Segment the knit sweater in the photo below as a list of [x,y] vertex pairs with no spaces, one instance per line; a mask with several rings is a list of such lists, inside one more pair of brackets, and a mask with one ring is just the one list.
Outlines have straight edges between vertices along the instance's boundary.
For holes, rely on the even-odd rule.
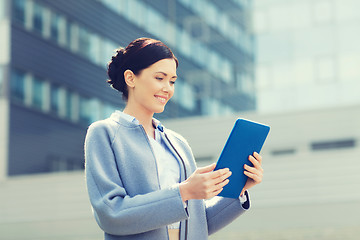
[[[167,225],[180,221],[180,240],[202,240],[231,222],[249,208],[250,199],[246,191],[248,201],[242,205],[239,199],[232,199],[220,197],[215,197],[209,200],[188,200],[186,209],[184,208],[178,184],[166,189],[160,189],[156,160],[148,138],[143,127],[125,120],[116,111],[110,118],[93,123],[88,130],[85,141],[86,178],[87,188],[95,219],[105,235],[105,240],[128,239],[168,240]],[[196,164],[191,150],[185,139],[178,134],[161,126],[161,136],[168,146],[179,159],[182,164],[183,169],[180,180],[183,181],[191,175],[196,169]]]

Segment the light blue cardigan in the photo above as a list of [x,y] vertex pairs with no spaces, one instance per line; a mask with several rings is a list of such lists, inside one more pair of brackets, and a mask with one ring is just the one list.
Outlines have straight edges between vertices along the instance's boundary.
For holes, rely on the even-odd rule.
[[[215,232],[231,222],[249,208],[250,199],[246,191],[248,201],[241,206],[240,200],[216,197],[210,200],[189,200],[185,209],[182,201],[178,184],[168,189],[160,189],[156,161],[148,138],[142,126],[126,121],[116,111],[110,118],[93,123],[89,128],[86,136],[85,145],[86,175],[87,187],[95,218],[99,226],[105,233],[105,240],[126,239],[168,240],[167,225],[181,220],[180,231],[180,240],[201,240],[208,239],[208,235]],[[197,168],[190,148],[184,139],[173,131],[163,128],[159,123],[159,127],[162,132],[161,136],[183,164],[184,168],[182,172],[181,181],[189,177]]]

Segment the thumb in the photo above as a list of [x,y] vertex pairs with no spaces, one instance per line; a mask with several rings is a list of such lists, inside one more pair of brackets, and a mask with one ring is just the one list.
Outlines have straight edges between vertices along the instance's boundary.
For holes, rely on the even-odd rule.
[[205,173],[210,172],[214,170],[216,166],[216,163],[213,163],[213,164],[200,168],[197,169],[197,172],[200,173]]

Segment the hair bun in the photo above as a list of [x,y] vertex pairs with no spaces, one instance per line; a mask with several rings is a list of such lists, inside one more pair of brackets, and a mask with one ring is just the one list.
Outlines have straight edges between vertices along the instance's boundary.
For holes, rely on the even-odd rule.
[[123,61],[124,57],[125,49],[123,48],[118,49],[116,50],[116,54],[113,56],[112,57],[111,61],[115,63],[118,67],[120,67]]
[[118,49],[117,49],[115,54],[112,56],[111,60],[108,64],[108,67],[107,71],[109,78],[108,83],[115,89],[122,91],[122,90],[124,86],[121,86],[123,81],[123,71],[121,71],[122,65],[124,61],[125,48],[120,48]]

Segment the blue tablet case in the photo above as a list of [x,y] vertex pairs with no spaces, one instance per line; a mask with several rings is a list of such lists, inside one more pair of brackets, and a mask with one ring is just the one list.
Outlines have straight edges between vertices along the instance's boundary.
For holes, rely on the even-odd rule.
[[238,119],[235,124],[230,134],[218,160],[215,170],[225,168],[229,168],[232,174],[229,178],[229,182],[223,189],[219,196],[231,198],[238,198],[248,178],[244,173],[244,163],[250,166],[254,166],[248,159],[249,155],[252,155],[254,151],[259,153],[269,132],[270,127],[262,124],[243,119]]

